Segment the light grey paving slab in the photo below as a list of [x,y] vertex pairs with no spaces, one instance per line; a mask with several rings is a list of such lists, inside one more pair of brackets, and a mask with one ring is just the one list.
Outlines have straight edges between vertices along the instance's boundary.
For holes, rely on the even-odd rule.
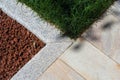
[[103,52],[108,56],[114,60],[118,63],[120,64],[120,2],[118,1],[114,3],[108,11],[103,17],[103,18],[94,23],[90,29],[86,31],[83,35],[84,38],[86,39],[95,46]]
[[60,60],[59,59],[55,61],[56,62],[52,64],[54,65],[51,65],[43,75],[38,78],[38,80],[87,80],[82,77],[82,76],[72,69],[67,65]]
[[0,0],[0,4],[1,2],[2,6],[0,6],[5,13],[6,13],[14,19],[16,20],[23,25],[28,29],[31,31],[42,40],[45,42],[53,42],[57,41],[55,42],[64,41],[70,41],[72,40],[67,37],[62,37],[60,30],[59,31],[56,27],[55,29],[55,26],[48,23],[39,17],[38,17],[36,13],[34,12],[29,8],[23,4],[17,2],[17,0]]
[[1,7],[2,5],[0,0],[0,2],[0,9]]
[[72,42],[65,43],[67,42],[64,42],[60,43],[48,43],[40,52],[35,55],[35,57],[34,57],[22,68],[17,72],[18,73],[14,75],[11,80],[35,80],[48,68],[51,64],[52,63],[62,54],[71,43]]
[[[60,58],[60,60],[64,61],[65,63],[71,67],[80,74],[87,80],[120,80],[120,65],[115,62],[108,57],[98,49],[92,45],[92,44],[85,40],[82,40],[82,41],[78,39],[69,49],[64,52],[64,53]],[[78,46],[80,47],[75,47]]]

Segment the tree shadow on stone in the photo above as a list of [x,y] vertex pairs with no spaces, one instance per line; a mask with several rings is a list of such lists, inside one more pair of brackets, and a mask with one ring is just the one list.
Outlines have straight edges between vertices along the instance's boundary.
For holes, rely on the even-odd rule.
[[102,26],[102,30],[107,30],[111,29],[112,25],[116,22],[110,21],[106,23]]
[[83,37],[92,41],[98,41],[99,39],[99,37],[95,35],[95,33],[93,29],[92,28],[91,26],[87,31],[88,32],[86,32],[82,35]]
[[80,43],[73,46],[72,49],[72,50],[77,51],[83,47],[84,45],[84,39],[83,38],[79,38],[80,42]]

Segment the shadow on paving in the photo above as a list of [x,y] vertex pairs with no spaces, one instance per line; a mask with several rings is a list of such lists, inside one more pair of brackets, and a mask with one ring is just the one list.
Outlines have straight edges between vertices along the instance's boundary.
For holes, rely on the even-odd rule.
[[[85,34],[83,33],[83,35],[82,35],[82,40],[81,40],[81,37],[79,37],[80,38],[80,42],[82,42],[80,44],[77,44],[73,47],[73,50],[78,50],[78,49],[81,49],[83,45],[84,46],[84,39],[83,38],[87,39],[88,40],[92,41],[92,42],[99,42],[100,41],[100,36],[97,36],[96,32],[97,33],[97,31],[92,26],[85,32]],[[115,20],[112,20],[112,17],[111,20],[109,20],[106,22],[105,23],[103,22],[103,24],[101,26],[99,26],[99,28],[96,29],[100,29],[100,32],[106,32],[106,31],[111,31],[115,27],[115,25],[119,25],[119,22],[120,22],[120,11],[113,11],[112,15],[115,17],[117,17],[118,20],[116,21]],[[94,24],[95,26],[98,27],[97,25]],[[96,23],[96,24],[99,24],[99,23]],[[98,32],[99,35],[100,33]],[[100,22],[101,24],[102,22]],[[118,16],[118,17],[117,16]],[[101,21],[101,20],[100,21]]]

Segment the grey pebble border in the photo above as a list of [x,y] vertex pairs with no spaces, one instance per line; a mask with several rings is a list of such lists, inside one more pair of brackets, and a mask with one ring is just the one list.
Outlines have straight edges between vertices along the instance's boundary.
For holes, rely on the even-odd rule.
[[34,34],[41,40],[45,43],[46,43],[46,46],[41,50],[26,64],[10,79],[13,80],[37,80],[37,79],[53,62],[69,47],[72,43],[74,41],[67,37],[62,37],[59,30],[54,26],[50,24],[38,17],[36,13],[34,12],[29,8],[23,4],[17,2],[17,0],[0,0],[0,8],[9,16],[17,21]]

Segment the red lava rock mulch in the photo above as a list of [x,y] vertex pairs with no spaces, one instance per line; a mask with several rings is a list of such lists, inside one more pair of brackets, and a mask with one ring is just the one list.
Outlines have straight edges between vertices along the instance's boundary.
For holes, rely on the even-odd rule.
[[45,44],[41,41],[34,35],[29,31],[26,29],[21,25],[14,20],[9,17],[3,12],[0,9],[0,80],[10,80],[11,77],[16,73],[36,54],[39,50],[45,46]]

